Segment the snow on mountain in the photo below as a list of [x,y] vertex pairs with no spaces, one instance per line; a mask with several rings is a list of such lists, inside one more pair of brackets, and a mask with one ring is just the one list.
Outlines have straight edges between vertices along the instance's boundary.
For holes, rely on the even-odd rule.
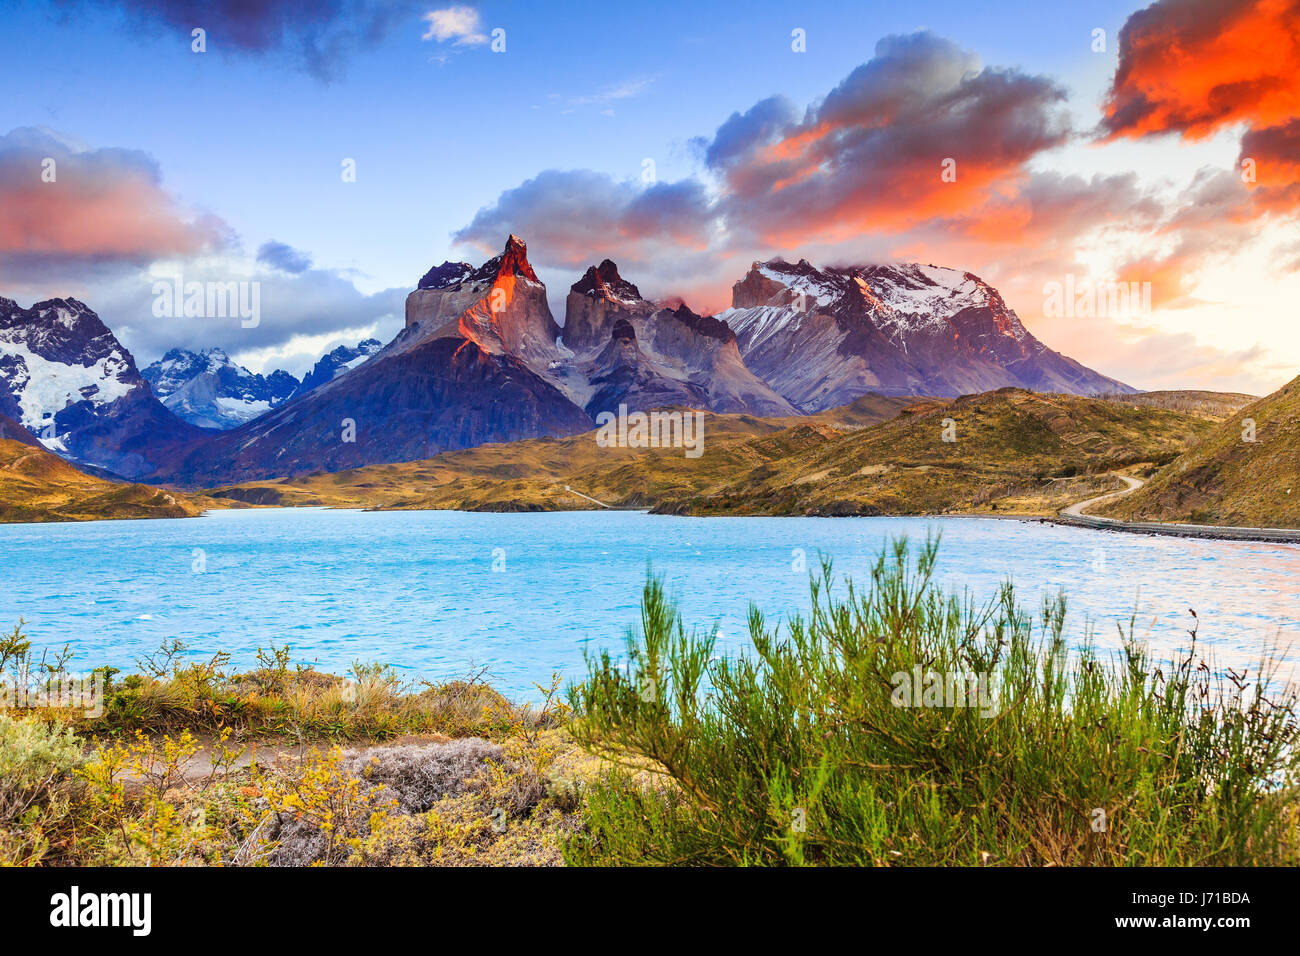
[[291,397],[298,397],[350,370],[359,366],[383,348],[381,341],[374,339],[365,339],[356,346],[339,346],[321,358],[304,378]]
[[733,286],[733,307],[717,315],[735,331],[745,364],[800,409],[811,412],[841,405],[867,392],[953,396],[1009,386],[1077,394],[1131,390],[1048,348],[1032,336],[994,288],[968,271],[920,264],[869,265],[821,269],[802,259],[794,264],[777,259],[753,263],[748,274]]
[[285,402],[299,386],[298,379],[280,369],[267,376],[256,374],[234,363],[223,349],[211,348],[200,352],[178,349],[169,350],[163,358],[144,369],[142,374],[164,405],[186,421],[199,427],[223,429],[233,428]]
[[168,412],[154,397],[131,356],[89,307],[72,298],[46,300],[24,310],[12,300],[0,298],[0,413],[19,421],[48,448],[84,465],[97,467],[130,478],[151,472],[169,447],[198,437],[195,430]]
[[[43,439],[51,449],[63,447],[53,421],[58,412],[83,401],[99,408],[122,397],[140,384],[132,359],[96,317],[78,300],[54,300],[38,303],[30,310],[22,310],[14,301],[0,298],[0,390],[7,394],[0,398],[12,416],[35,433],[44,432]],[[84,321],[88,328],[79,331],[78,324]]]

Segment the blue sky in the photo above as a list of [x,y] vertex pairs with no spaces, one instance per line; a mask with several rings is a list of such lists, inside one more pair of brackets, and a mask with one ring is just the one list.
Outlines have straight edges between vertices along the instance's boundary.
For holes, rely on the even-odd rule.
[[[487,253],[453,244],[452,235],[507,191],[545,170],[591,170],[634,183],[649,156],[662,183],[698,178],[714,189],[694,140],[708,140],[731,115],[777,93],[803,108],[820,101],[856,68],[872,59],[879,39],[927,29],[977,56],[981,64],[1049,77],[1069,91],[1068,109],[1089,126],[1115,67],[1116,35],[1136,4],[1111,1],[1061,6],[1016,1],[991,8],[967,2],[862,3],[840,2],[487,3],[474,6],[481,30],[505,29],[506,52],[494,54],[487,44],[426,39],[426,14],[448,4],[403,5],[379,41],[352,46],[324,78],[305,67],[292,18],[289,41],[259,51],[233,47],[219,20],[123,13],[96,2],[20,3],[5,12],[0,55],[6,65],[0,131],[36,126],[91,150],[115,147],[142,151],[156,163],[163,189],[184,211],[218,217],[232,235],[224,254],[251,257],[265,241],[285,242],[366,297],[410,287],[429,266],[450,257],[481,261]],[[1236,138],[1182,147],[1122,142],[1102,151],[1080,144],[1047,151],[1030,163],[1072,172],[1137,167],[1153,184],[1172,173],[1187,179],[1203,163],[1233,162]],[[167,344],[207,345],[145,330],[132,310],[136,301],[96,270],[73,276],[58,270],[16,282],[19,299],[75,291],[102,297],[90,302],[146,362]],[[241,343],[250,362],[303,362],[312,349],[366,330],[354,311],[308,336],[302,323],[285,327],[298,338]],[[739,275],[730,259],[706,277],[647,269],[640,279],[654,294],[721,288]],[[577,276],[548,262],[534,240],[529,250],[554,295]],[[1006,255],[984,262],[944,264],[992,269],[995,283],[1017,280]],[[1261,387],[1300,351],[1300,343],[1273,366],[1236,377]],[[1080,358],[1108,373],[1133,376],[1137,366],[1117,368],[1095,349]],[[1087,350],[1092,337],[1061,328],[1054,346]],[[208,29],[206,54],[192,53],[186,22]],[[1094,27],[1106,29],[1110,48],[1101,56],[1089,48]],[[792,28],[806,30],[807,54],[794,55],[790,49]],[[1187,359],[1188,375],[1211,383],[1202,360]],[[341,182],[340,162],[356,159],[357,182]],[[1032,306],[1012,300],[1031,328],[1041,331]],[[1234,342],[1210,342],[1198,331],[1199,344],[1230,352]],[[400,323],[390,313],[376,327],[391,334]],[[844,255],[869,251],[863,243],[846,243]],[[910,239],[886,251],[924,248]],[[290,19],[297,4],[278,0]]]
[[[1041,71],[1104,78],[1087,43],[1094,25],[1118,31],[1129,5],[1106,3],[1084,13],[1029,2],[1003,5],[994,17],[968,2],[795,4],[788,2],[698,4],[506,3],[481,5],[482,24],[506,28],[507,52],[421,40],[428,27],[417,5],[379,45],[348,57],[338,77],[322,83],[286,56],[224,51],[221,36],[210,32],[205,56],[191,53],[189,37],[93,6],[22,3],[6,17],[0,52],[7,66],[0,127],[47,126],[97,145],[145,149],[160,162],[168,189],[228,220],[250,248],[272,238],[309,251],[320,265],[360,270],[359,282],[371,289],[414,282],[432,262],[454,255],[449,236],[504,190],[547,168],[587,167],[627,179],[640,176],[642,159],[653,156],[661,179],[687,175],[695,165],[688,140],[712,133],[731,113],[775,92],[810,103],[869,57],[880,36],[931,28],[981,52],[987,61]],[[357,183],[342,184],[338,166],[345,156],[358,159]],[[790,55],[791,29],[807,30],[808,55]]]

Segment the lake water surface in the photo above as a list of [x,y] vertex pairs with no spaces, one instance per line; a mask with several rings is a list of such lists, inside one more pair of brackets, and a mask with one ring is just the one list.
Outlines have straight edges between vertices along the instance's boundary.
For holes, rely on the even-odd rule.
[[1071,608],[1066,631],[1076,644],[1090,621],[1102,648],[1117,646],[1115,622],[1127,621],[1136,603],[1140,631],[1162,652],[1185,642],[1191,607],[1201,616],[1200,638],[1222,666],[1252,666],[1267,646],[1300,652],[1300,546],[1138,536],[1018,521],[969,518],[678,518],[631,512],[499,514],[291,509],[215,511],[197,519],[0,525],[0,628],[9,629],[21,618],[35,646],[74,647],[74,669],[110,664],[125,668],[169,638],[182,638],[197,656],[227,650],[239,667],[252,664],[258,646],[292,644],[295,658],[341,674],[356,660],[389,662],[410,678],[451,679],[485,664],[496,687],[524,697],[555,669],[570,678],[582,674],[582,649],[621,648],[626,629],[638,620],[638,598],[648,566],[667,578],[689,626],[719,627],[726,648],[745,644],[747,607],[754,600],[772,622],[808,608],[807,571],[798,570],[800,553],[810,569],[821,552],[834,558],[836,573],[865,582],[871,561],[890,537],[942,531],[939,570],[942,581],[986,599],[1004,578],[1014,578],[1026,606],[1035,611],[1042,595],[1064,588]]

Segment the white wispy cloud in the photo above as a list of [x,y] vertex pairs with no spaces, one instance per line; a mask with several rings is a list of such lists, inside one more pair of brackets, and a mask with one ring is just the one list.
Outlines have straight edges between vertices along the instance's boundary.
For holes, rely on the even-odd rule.
[[477,9],[469,6],[458,5],[431,11],[425,14],[423,18],[430,26],[421,39],[442,42],[450,41],[459,46],[480,45],[488,42],[488,36],[483,32],[481,18]]
[[574,96],[566,96],[559,94],[550,94],[550,98],[564,102],[571,106],[602,105],[639,96],[647,90],[655,81],[655,77],[641,77],[628,80],[593,93]]

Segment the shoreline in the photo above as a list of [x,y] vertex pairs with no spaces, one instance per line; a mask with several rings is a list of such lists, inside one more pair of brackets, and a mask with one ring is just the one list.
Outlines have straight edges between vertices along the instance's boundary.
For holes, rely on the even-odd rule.
[[1251,528],[1247,527],[1193,525],[1155,522],[1123,522],[1118,520],[1080,514],[1067,516],[1063,513],[1041,519],[1056,525],[1123,533],[1218,540],[1253,541],[1263,543],[1300,544],[1300,529]]
[[1148,522],[1130,522],[1087,514],[1086,509],[1090,506],[1125,496],[1143,487],[1145,480],[1127,475],[1116,474],[1128,487],[1079,502],[1062,509],[1056,516],[1047,519],[1053,524],[1127,533],[1215,540],[1236,540],[1269,543],[1300,544],[1300,529],[1193,525],[1180,523]]
[[171,517],[154,516],[131,518],[70,518],[41,521],[0,521],[0,527],[8,527],[105,522],[176,520],[205,517],[215,512],[240,511],[354,511],[360,513],[387,513],[403,511],[447,511],[471,514],[550,514],[620,512],[638,512],[658,516],[693,518],[830,518],[931,519],[969,518],[1033,523],[1144,535],[1300,545],[1300,529],[1194,525],[1156,522],[1127,522],[1085,514],[1080,509],[1101,500],[1128,494],[1128,490],[1075,504],[1055,514],[993,514],[973,512],[855,515],[761,514],[680,514],[662,515],[647,507],[621,507],[566,509],[527,511],[442,508],[421,509],[357,507],[340,507],[329,505],[293,505],[211,508],[194,515]]

